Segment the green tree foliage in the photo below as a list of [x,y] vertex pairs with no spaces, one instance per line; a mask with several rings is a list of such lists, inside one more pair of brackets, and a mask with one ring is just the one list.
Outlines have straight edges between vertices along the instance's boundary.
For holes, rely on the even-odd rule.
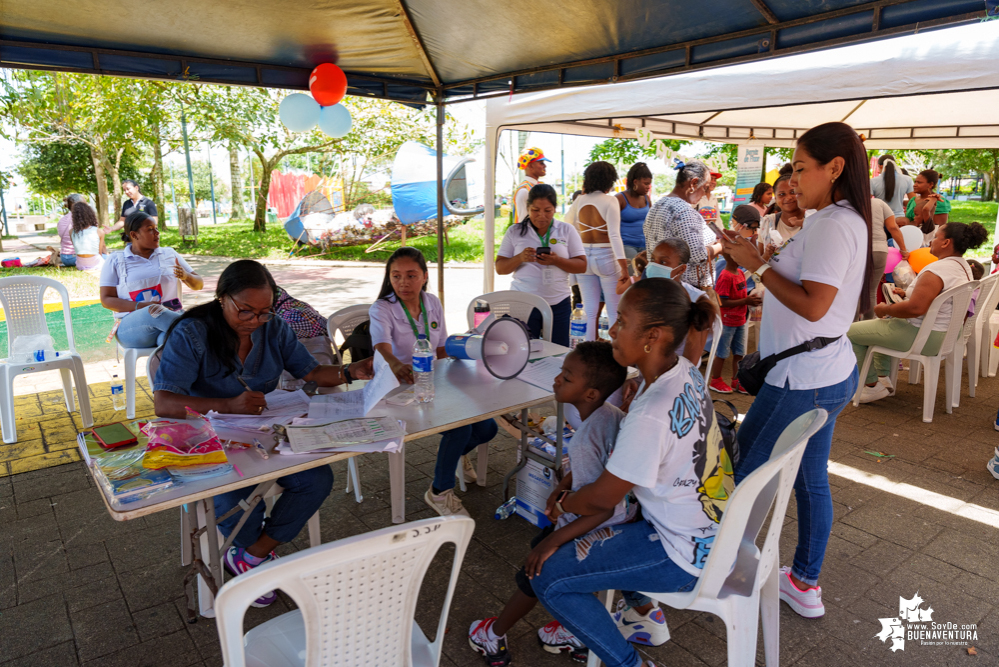
[[[32,192],[59,200],[71,193],[86,194],[91,202],[97,201],[97,182],[90,150],[86,145],[79,143],[30,143],[25,146],[17,171]],[[139,183],[144,190],[148,182],[136,163],[137,156],[134,150],[126,150],[122,155],[119,171],[122,180],[131,179]],[[114,189],[109,176],[105,174],[105,190]]]
[[938,150],[932,152],[932,160],[933,168],[940,172],[945,178],[957,178],[973,174],[980,174],[985,175],[985,186],[982,193],[982,200],[997,200],[997,183],[999,183],[999,149],[966,149]]
[[[207,160],[192,159],[191,163],[195,197],[195,201],[211,201],[211,194],[210,168]],[[189,185],[185,166],[179,170],[174,168],[172,180],[168,169],[166,176],[166,190],[169,198],[171,184],[174,189],[174,195],[178,202],[189,202]],[[218,178],[219,165],[211,165],[214,169],[214,191],[216,203],[228,199],[230,195],[230,189],[228,184]]]

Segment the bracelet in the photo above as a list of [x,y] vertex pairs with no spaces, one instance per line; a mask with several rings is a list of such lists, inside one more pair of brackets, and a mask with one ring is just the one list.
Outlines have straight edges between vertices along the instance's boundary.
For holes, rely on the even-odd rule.
[[352,385],[353,379],[350,373],[349,368],[351,364],[349,363],[345,366],[341,366],[341,373],[344,380],[347,385]]

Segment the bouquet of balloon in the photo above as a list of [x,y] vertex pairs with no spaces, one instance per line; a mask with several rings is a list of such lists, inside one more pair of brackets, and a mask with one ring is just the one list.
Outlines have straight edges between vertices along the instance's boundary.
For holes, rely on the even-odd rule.
[[919,228],[914,226],[905,226],[900,229],[907,248],[915,248],[909,252],[907,260],[903,258],[899,249],[895,247],[889,247],[885,269],[885,274],[892,278],[897,287],[905,289],[926,266],[938,259],[931,252],[929,248],[923,248],[919,247],[923,240],[923,235]]
[[279,117],[283,124],[292,132],[306,132],[318,125],[321,131],[333,138],[342,138],[348,134],[352,125],[352,120],[349,110],[340,102],[346,94],[347,86],[346,74],[336,65],[331,63],[324,63],[316,67],[312,72],[309,79],[311,96],[303,93],[292,93],[282,100],[279,106]]

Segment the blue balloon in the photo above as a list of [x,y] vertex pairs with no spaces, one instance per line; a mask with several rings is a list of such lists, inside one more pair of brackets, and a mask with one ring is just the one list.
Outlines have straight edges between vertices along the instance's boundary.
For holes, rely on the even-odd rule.
[[330,106],[322,107],[318,120],[319,128],[325,133],[331,137],[336,138],[341,138],[345,136],[350,132],[352,125],[352,119],[349,110],[340,103]]
[[293,93],[284,98],[279,105],[279,116],[283,124],[292,132],[303,132],[311,130],[319,122],[321,107],[311,96],[301,93]]

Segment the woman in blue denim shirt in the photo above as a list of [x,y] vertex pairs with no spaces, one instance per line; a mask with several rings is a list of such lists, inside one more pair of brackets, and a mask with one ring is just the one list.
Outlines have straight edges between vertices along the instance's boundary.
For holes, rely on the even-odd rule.
[[[153,386],[156,414],[160,417],[184,418],[186,406],[204,414],[211,410],[223,413],[258,414],[266,407],[265,394],[275,389],[282,371],[287,370],[297,378],[315,382],[321,386],[333,386],[371,377],[371,358],[344,366],[320,365],[298,341],[292,329],[281,319],[275,317],[272,309],[277,287],[267,268],[252,260],[240,260],[227,267],[219,278],[215,300],[188,310],[169,328]],[[258,503],[225,557],[226,568],[235,576],[276,557],[272,550],[280,544],[291,541],[329,495],[334,477],[328,465],[277,478],[284,490],[265,523],[263,503]],[[214,497],[217,515],[222,516],[251,494],[253,485]],[[226,537],[239,521],[239,512],[218,524]],[[253,606],[267,606],[277,599],[272,591],[255,602]]]

